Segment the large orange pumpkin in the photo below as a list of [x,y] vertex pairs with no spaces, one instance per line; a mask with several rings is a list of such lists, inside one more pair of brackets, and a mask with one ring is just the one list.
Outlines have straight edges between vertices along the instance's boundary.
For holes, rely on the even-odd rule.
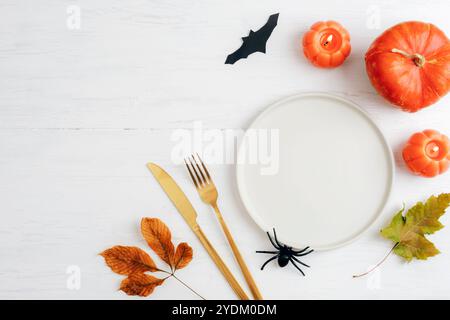
[[398,24],[387,30],[373,42],[366,54],[366,67],[368,75],[375,89],[385,98],[393,104],[408,112],[415,112],[436,102],[450,90],[450,41],[442,31],[432,24],[414,21]]

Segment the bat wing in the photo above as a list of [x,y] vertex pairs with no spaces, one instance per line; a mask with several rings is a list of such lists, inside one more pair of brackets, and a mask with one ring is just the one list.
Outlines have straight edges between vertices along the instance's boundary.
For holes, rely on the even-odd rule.
[[278,21],[279,13],[275,14],[272,14],[269,18],[265,25],[255,32],[254,33],[253,38],[255,43],[254,46],[256,50],[257,51],[265,53],[266,51],[266,44],[276,26]]
[[250,32],[248,36],[242,38],[243,42],[239,48],[235,51],[229,55],[227,57],[225,64],[233,64],[238,61],[238,60],[247,58],[250,54],[256,52],[254,48],[252,48],[251,42],[251,38],[254,33],[251,29]]
[[225,64],[233,64],[239,60],[247,58],[251,54],[255,52],[259,52],[266,53],[266,43],[277,24],[279,13],[270,16],[268,20],[265,25],[255,32],[251,30],[248,36],[242,38],[243,42],[240,48],[231,54],[227,56]]
[[275,14],[272,14],[269,18],[265,25],[263,26],[258,30],[254,33],[259,37],[261,37],[261,39],[265,39],[265,41],[267,41],[275,28],[277,25],[279,14],[279,13]]
[[225,64],[233,64],[238,61],[238,60],[243,59],[248,57],[249,53],[247,53],[244,47],[244,45],[241,46],[241,47],[232,53],[228,55],[226,59]]

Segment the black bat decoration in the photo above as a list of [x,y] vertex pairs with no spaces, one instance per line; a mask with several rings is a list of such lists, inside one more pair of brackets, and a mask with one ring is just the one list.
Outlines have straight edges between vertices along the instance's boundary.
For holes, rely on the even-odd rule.
[[249,55],[253,53],[258,52],[266,53],[266,45],[267,41],[272,33],[274,29],[277,25],[279,13],[271,15],[265,25],[255,32],[251,29],[248,36],[242,38],[243,42],[240,48],[231,54],[227,56],[225,64],[233,64],[241,59],[246,59]]

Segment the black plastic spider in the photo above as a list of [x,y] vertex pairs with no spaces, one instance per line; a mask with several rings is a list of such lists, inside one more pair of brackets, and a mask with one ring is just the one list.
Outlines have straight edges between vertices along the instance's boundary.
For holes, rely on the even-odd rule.
[[290,262],[301,272],[304,277],[305,275],[301,269],[296,263],[296,262],[306,267],[310,267],[310,266],[300,261],[297,257],[308,255],[314,251],[312,248],[310,251],[304,252],[310,248],[308,247],[298,251],[294,250],[290,247],[283,244],[279,243],[276,235],[275,229],[273,229],[274,237],[274,241],[268,231],[267,234],[269,239],[271,243],[278,251],[255,251],[258,253],[277,254],[269,259],[262,265],[261,270],[263,270],[266,265],[271,261],[278,258],[278,264],[280,267],[284,267]]

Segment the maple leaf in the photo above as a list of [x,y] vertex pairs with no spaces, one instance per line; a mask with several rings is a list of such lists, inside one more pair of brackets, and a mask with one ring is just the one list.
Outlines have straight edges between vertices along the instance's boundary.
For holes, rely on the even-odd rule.
[[386,238],[396,242],[393,252],[409,261],[415,258],[424,260],[439,253],[439,251],[432,242],[425,238],[425,234],[431,234],[443,228],[443,225],[439,222],[439,218],[443,215],[450,204],[450,193],[443,193],[436,197],[432,195],[425,203],[419,202],[407,211],[406,215],[403,215],[404,208],[395,214],[389,226],[381,230],[381,235]]
[[173,261],[175,270],[181,269],[188,265],[192,259],[193,257],[193,251],[191,247],[188,244],[183,242],[178,245],[176,249]]
[[136,273],[130,275],[122,281],[120,286],[120,290],[124,291],[128,295],[136,295],[145,297],[151,294],[157,286],[160,286],[164,281],[164,279],[160,279],[150,275],[142,273]]
[[157,255],[164,261],[173,269],[174,246],[171,240],[171,233],[167,226],[160,220],[156,218],[143,218],[141,221],[141,231],[144,238],[148,244]]
[[353,275],[354,279],[368,274],[380,266],[389,256],[392,252],[405,259],[409,262],[414,258],[424,260],[440,253],[436,246],[424,236],[433,233],[445,227],[439,222],[439,218],[443,215],[450,204],[450,193],[443,193],[437,196],[432,196],[424,203],[418,202],[404,214],[405,208],[403,208],[395,214],[389,225],[380,231],[382,236],[396,243],[384,258],[372,268],[368,271],[358,275]]
[[144,251],[137,247],[123,246],[115,246],[102,252],[100,255],[104,257],[106,264],[110,267],[112,271],[122,275],[127,275],[138,272],[142,273],[148,271],[154,272],[159,270],[150,256]]

